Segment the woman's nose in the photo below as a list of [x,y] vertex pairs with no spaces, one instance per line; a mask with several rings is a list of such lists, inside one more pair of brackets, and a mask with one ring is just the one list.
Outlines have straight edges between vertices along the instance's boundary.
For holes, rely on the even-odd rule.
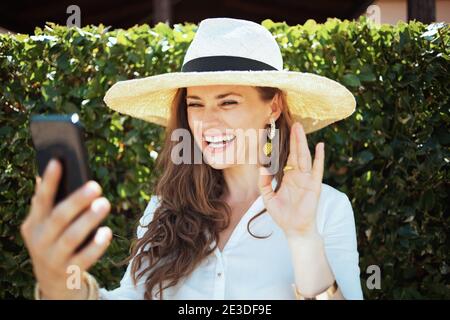
[[216,122],[218,122],[220,116],[219,114],[219,110],[214,106],[208,106],[204,108],[203,117],[202,115],[202,120],[204,123],[205,124],[210,124]]

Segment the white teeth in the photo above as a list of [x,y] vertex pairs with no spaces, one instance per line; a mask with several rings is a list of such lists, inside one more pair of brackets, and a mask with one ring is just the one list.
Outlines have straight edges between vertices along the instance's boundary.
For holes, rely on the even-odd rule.
[[220,148],[224,146],[226,144],[224,143],[221,142],[217,143],[210,143],[209,146],[213,148]]
[[215,148],[221,148],[225,146],[228,142],[232,141],[235,137],[234,135],[230,134],[231,135],[217,136],[204,136],[205,140],[208,142],[210,147]]
[[226,135],[224,136],[205,136],[205,140],[210,143],[216,143],[220,142],[221,143],[225,141],[226,142],[230,141],[231,140],[236,136],[232,135]]

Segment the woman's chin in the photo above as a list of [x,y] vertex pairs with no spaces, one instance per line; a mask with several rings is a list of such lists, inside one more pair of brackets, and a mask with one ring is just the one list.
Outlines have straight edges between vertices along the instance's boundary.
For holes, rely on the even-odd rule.
[[243,162],[236,159],[242,159],[238,156],[246,150],[241,146],[235,146],[235,140],[233,140],[225,146],[227,147],[216,148],[209,146],[206,142],[202,147],[203,158],[206,164],[217,170],[221,170],[233,167]]
[[213,157],[206,156],[206,164],[207,164],[214,169],[218,170],[222,170],[234,166],[234,164],[232,163],[228,163],[225,161],[224,160],[226,159],[217,159]]
[[208,151],[204,152],[204,159],[207,165],[208,165],[217,170],[221,170],[235,166],[236,164],[232,156],[233,155],[228,155],[228,158],[226,153],[218,154],[214,154],[208,153]]

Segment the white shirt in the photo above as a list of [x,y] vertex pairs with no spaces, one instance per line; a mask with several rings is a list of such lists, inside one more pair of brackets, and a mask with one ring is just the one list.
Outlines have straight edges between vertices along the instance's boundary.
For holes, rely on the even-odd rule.
[[[247,232],[247,222],[264,207],[262,198],[260,195],[243,216],[233,231],[222,252],[218,248],[208,257],[187,277],[179,282],[176,286],[165,289],[163,299],[253,299],[257,300],[270,299],[295,299],[292,283],[295,283],[294,273],[290,250],[284,233],[272,219],[269,213],[265,212],[250,223],[252,233],[259,236],[271,235],[265,239],[257,239]],[[346,194],[322,182],[322,190],[320,195],[316,218],[318,230],[324,240],[325,250],[328,261],[343,296],[347,299],[363,299],[360,279],[359,258],[354,217],[351,203]],[[130,261],[119,287],[110,291],[100,287],[100,299],[144,299],[145,278],[139,279],[136,288],[132,283]],[[137,226],[137,238],[143,236],[157,206],[159,199],[153,195],[139,223],[145,227]],[[153,292],[153,299],[160,299],[155,295],[157,285]],[[272,188],[276,186],[275,177],[272,181]]]

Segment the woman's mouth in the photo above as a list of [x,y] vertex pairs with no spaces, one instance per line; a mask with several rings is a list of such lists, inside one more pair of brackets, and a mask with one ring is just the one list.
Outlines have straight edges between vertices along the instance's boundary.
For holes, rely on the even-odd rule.
[[207,145],[206,148],[209,152],[215,153],[222,152],[228,147],[232,144],[236,137],[233,135],[224,135],[220,136],[204,136],[204,139]]

